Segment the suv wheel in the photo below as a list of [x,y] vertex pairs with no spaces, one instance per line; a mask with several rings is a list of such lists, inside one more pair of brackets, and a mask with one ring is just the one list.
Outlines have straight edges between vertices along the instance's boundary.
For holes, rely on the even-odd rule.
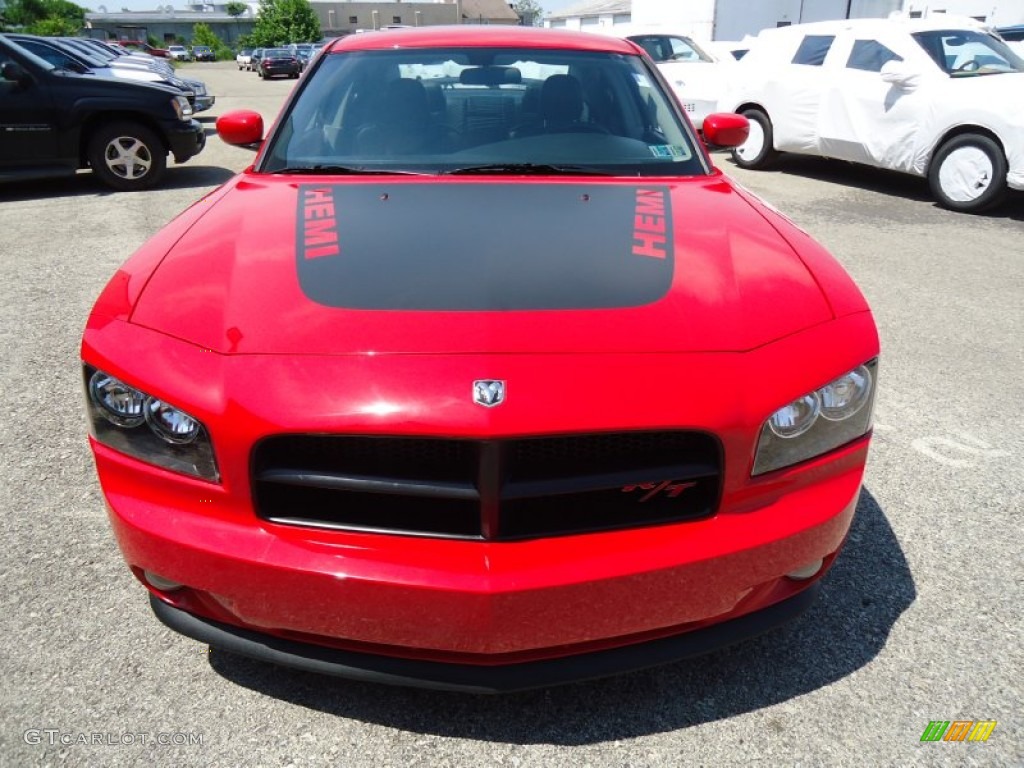
[[1006,195],[1007,162],[1000,146],[989,137],[978,134],[962,134],[951,139],[941,146],[934,156],[929,167],[928,178],[932,192],[942,206],[955,211],[971,213],[981,212],[1000,203]]
[[127,191],[151,188],[160,180],[166,168],[166,151],[159,137],[153,131],[141,124],[129,122],[119,122],[101,126],[92,136],[88,145],[87,156],[93,171],[103,183],[117,190]]
[[778,156],[778,152],[773,148],[773,130],[771,122],[768,116],[762,110],[750,108],[740,113],[747,118],[750,124],[748,139],[741,145],[732,150],[732,156],[735,163],[743,169],[762,169],[766,167]]

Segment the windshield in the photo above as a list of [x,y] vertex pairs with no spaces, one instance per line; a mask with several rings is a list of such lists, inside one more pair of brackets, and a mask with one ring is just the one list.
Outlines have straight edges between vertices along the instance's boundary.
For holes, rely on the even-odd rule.
[[397,49],[327,54],[282,120],[261,161],[261,171],[472,173],[596,173],[614,175],[689,175],[706,173],[703,161],[671,100],[664,95],[641,56],[553,49],[469,48],[461,49]]
[[1024,61],[1018,56],[999,38],[981,31],[961,30],[917,32],[913,36],[942,70],[952,77],[965,77],[1016,72],[1024,72]]
[[[15,41],[0,35],[0,40],[10,47],[11,49],[30,61],[40,68],[49,71],[56,69],[53,64],[29,50],[20,45]],[[13,60],[0,44],[0,68],[9,62],[13,62]],[[0,82],[4,82],[1,77]]]

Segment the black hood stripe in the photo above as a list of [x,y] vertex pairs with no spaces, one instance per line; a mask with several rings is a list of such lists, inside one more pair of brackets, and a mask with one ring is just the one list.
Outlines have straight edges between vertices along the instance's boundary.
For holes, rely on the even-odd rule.
[[471,311],[614,308],[638,306],[662,299],[671,285],[674,266],[672,214],[668,189],[654,184],[637,187],[617,184],[459,183],[435,184],[372,184],[300,185],[298,199],[297,270],[302,289],[311,300],[327,306],[353,309]]

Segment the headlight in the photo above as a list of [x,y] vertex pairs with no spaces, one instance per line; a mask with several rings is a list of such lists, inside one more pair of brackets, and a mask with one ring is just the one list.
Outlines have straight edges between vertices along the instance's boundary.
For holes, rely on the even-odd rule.
[[164,401],[151,396],[101,371],[85,365],[84,371],[91,431],[98,441],[118,451],[155,465],[215,482],[220,480],[210,439],[203,425],[184,411]]
[[204,83],[200,81],[188,80],[190,81],[186,81],[186,87],[194,92],[198,96],[204,96],[208,93]]
[[177,115],[179,120],[184,121],[190,119],[193,114],[192,107],[185,96],[175,96],[172,100],[171,104]]
[[761,429],[752,474],[758,475],[797,463],[830,451],[865,434],[871,426],[877,366],[877,359],[855,368],[822,387],[795,400],[779,409],[768,418]]

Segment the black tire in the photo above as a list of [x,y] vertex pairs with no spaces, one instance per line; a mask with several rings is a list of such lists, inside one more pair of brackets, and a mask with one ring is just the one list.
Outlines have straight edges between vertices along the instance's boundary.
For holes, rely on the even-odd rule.
[[740,168],[756,170],[767,168],[780,155],[773,147],[773,129],[769,117],[759,109],[749,108],[740,113],[747,118],[751,125],[750,135],[745,143],[732,150],[732,158]]
[[142,124],[124,121],[100,126],[90,137],[87,147],[87,158],[94,174],[106,185],[119,191],[132,191],[152,188],[160,181],[166,169],[166,158],[167,150],[157,134]]
[[993,139],[981,134],[961,134],[948,140],[934,154],[928,170],[928,179],[932,193],[940,205],[950,210],[967,213],[979,213],[998,205],[1007,195],[1006,177],[1008,166],[1003,150]]

